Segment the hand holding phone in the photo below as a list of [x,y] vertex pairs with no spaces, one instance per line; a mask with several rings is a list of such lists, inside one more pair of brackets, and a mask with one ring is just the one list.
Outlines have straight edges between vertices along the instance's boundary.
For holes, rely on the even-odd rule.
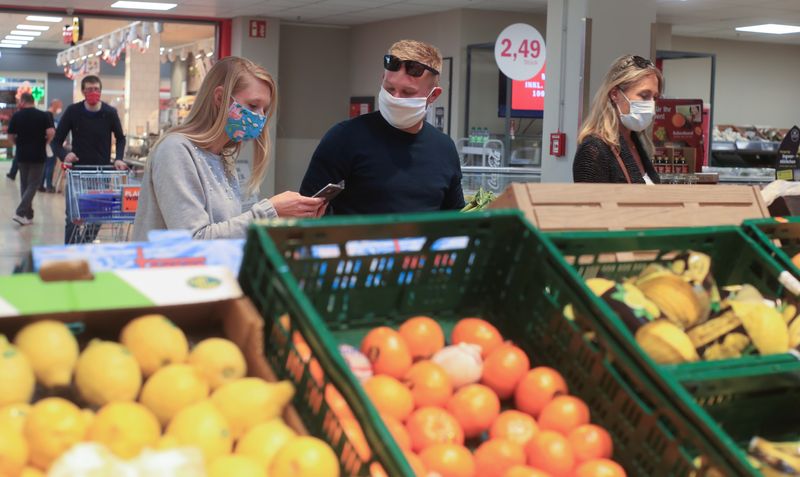
[[345,181],[343,180],[336,184],[330,183],[325,186],[312,196],[312,198],[321,198],[327,202],[329,202],[345,189]]

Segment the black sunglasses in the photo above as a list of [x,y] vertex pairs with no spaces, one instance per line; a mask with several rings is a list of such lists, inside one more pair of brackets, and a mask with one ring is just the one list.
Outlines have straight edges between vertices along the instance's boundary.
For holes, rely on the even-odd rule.
[[412,77],[421,77],[426,69],[435,75],[440,75],[439,71],[425,64],[412,60],[402,60],[391,54],[384,55],[383,62],[384,69],[394,72],[399,71],[401,66],[405,66],[405,72]]
[[630,62],[636,66],[641,69],[650,68],[656,68],[652,61],[637,55],[632,55]]

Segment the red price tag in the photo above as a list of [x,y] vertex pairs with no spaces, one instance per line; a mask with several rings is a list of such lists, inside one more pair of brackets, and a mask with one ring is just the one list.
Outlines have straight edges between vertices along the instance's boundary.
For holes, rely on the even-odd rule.
[[500,70],[513,80],[526,80],[531,78],[543,69],[546,57],[546,51],[543,36],[533,27],[526,24],[518,23],[506,27],[497,38],[495,45],[495,59]]

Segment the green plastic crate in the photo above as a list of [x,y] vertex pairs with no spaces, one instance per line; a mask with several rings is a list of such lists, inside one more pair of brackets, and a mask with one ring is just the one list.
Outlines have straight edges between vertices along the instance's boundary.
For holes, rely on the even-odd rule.
[[[792,290],[796,290],[797,281],[772,257],[739,227],[710,227],[703,228],[613,232],[576,232],[548,233],[547,236],[583,278],[598,276],[614,279],[621,279],[637,273],[650,263],[669,260],[677,251],[694,250],[706,253],[712,258],[712,271],[719,286],[744,283],[751,283],[768,298],[779,298],[795,303],[797,299]],[[800,411],[793,405],[800,397],[800,362],[794,353],[780,355],[743,357],[729,360],[700,362],[673,366],[659,366],[650,361],[650,365],[663,375],[669,375],[680,382],[741,448],[755,435],[780,440],[797,438],[800,434]],[[623,322],[608,307],[603,307],[607,312],[605,319],[611,332],[628,348],[645,355]],[[593,297],[600,304],[604,300]]]
[[[271,221],[250,229],[239,282],[264,316],[267,329],[281,328],[279,317],[288,312],[293,327],[302,334],[325,373],[323,384],[333,383],[350,404],[378,460],[391,476],[412,476],[403,457],[336,348],[340,342],[357,343],[368,330],[377,325],[397,325],[410,316],[422,314],[436,317],[446,328],[462,316],[483,316],[528,353],[532,364],[552,366],[562,372],[572,393],[587,401],[592,411],[592,420],[608,429],[615,442],[615,457],[632,476],[697,476],[694,457],[700,455],[727,476],[752,475],[743,455],[675,380],[652,371],[639,354],[619,345],[605,325],[597,318],[602,312],[577,274],[560,257],[556,249],[515,210],[467,214],[443,213],[366,218],[332,218],[314,221]],[[268,356],[285,379],[293,377],[286,367],[286,355],[294,352],[285,329],[267,337],[267,346],[277,347]],[[322,388],[305,372],[295,403],[301,413],[315,413],[307,403],[316,401]],[[337,421],[324,406],[305,421],[321,423],[312,432],[322,432],[322,421]],[[370,462],[357,462],[353,475],[366,475]],[[562,317],[565,305],[573,305],[575,322]]]
[[800,269],[792,262],[791,258],[800,252],[800,217],[777,217],[770,218],[746,220],[743,224],[744,230],[760,244],[767,252],[771,256],[787,270],[791,272],[795,277],[800,278]]

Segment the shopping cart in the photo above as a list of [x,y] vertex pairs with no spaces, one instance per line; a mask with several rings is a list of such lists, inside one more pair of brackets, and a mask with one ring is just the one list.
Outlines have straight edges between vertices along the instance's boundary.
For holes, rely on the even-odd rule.
[[140,181],[128,171],[119,171],[107,166],[75,166],[67,170],[67,218],[74,226],[67,243],[84,243],[98,241],[120,242],[127,241],[134,219],[139,195]]

